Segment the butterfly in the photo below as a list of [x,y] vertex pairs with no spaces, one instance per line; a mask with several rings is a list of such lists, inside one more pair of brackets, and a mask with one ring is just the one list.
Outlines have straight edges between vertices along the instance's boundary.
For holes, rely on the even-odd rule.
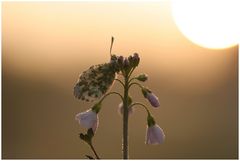
[[84,101],[91,102],[102,97],[110,88],[112,85],[116,77],[116,73],[119,71],[117,65],[117,56],[113,55],[112,55],[109,63],[106,63],[92,66],[81,74],[74,88],[74,96],[79,99]]

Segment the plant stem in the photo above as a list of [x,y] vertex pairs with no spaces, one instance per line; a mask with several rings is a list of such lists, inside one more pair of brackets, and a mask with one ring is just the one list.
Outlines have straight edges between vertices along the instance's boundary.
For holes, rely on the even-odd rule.
[[128,76],[126,77],[125,78],[124,90],[123,107],[123,159],[128,159],[128,91],[129,87]]
[[150,115],[151,115],[150,111],[148,110],[147,106],[142,103],[138,102],[134,102],[136,103],[131,104],[129,108],[134,106],[139,105],[145,108],[145,109],[149,116]]
[[89,144],[97,159],[101,159],[100,158],[96,152],[92,144],[91,143]]
[[118,79],[114,79],[117,81],[124,87],[124,83],[120,80]]
[[129,88],[133,85],[138,85],[142,90],[143,88],[143,87],[140,83],[134,82],[129,84]]
[[[136,67],[133,67],[128,75],[130,77],[133,72],[134,71]],[[130,82],[130,81],[129,80],[129,82]]]
[[106,94],[101,98],[102,99],[98,102],[101,103],[102,103],[103,100],[108,96],[114,94],[119,95],[123,102],[124,97],[123,99],[123,97],[120,93],[116,92],[110,92]]

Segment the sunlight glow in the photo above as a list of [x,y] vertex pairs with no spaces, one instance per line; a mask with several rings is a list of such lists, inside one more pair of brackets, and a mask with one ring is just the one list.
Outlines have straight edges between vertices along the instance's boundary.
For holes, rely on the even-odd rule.
[[240,14],[239,9],[239,4],[237,0],[208,1],[200,0],[172,0],[171,3],[172,10],[172,14],[176,24],[181,32],[189,39],[193,42],[201,46],[209,48],[225,48],[233,46],[237,44],[240,37],[239,29],[240,27],[238,23]]

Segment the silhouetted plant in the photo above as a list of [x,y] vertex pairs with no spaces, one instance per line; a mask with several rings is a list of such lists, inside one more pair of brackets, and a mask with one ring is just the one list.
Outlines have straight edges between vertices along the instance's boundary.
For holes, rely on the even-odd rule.
[[[123,159],[128,159],[128,120],[129,114],[133,114],[133,107],[138,106],[143,107],[147,113],[147,117],[146,144],[160,144],[164,142],[165,136],[163,130],[157,125],[153,116],[148,109],[147,106],[142,103],[138,102],[133,102],[129,94],[129,90],[133,85],[137,85],[141,90],[143,95],[149,102],[152,106],[156,108],[160,106],[160,104],[157,96],[149,89],[140,84],[140,82],[144,82],[148,80],[148,74],[139,74],[138,76],[132,77],[132,73],[139,64],[140,60],[139,56],[136,52],[128,57],[118,56],[111,53],[114,40],[112,36],[112,39],[110,49],[110,62],[108,63],[92,66],[81,74],[74,88],[74,96],[79,99],[87,102],[91,101],[97,101],[89,110],[77,114],[75,118],[79,123],[79,124],[88,129],[86,134],[80,133],[80,138],[88,144],[95,155],[96,159],[100,159],[94,148],[92,141],[98,127],[99,122],[98,115],[101,109],[101,105],[103,100],[109,95],[114,94],[120,96],[122,102],[119,105],[119,111],[123,116]],[[123,95],[117,92],[108,92],[115,81],[119,82],[124,89]],[[88,155],[84,155],[89,159],[94,159],[94,157]],[[119,75],[123,77],[122,81],[116,77]]]

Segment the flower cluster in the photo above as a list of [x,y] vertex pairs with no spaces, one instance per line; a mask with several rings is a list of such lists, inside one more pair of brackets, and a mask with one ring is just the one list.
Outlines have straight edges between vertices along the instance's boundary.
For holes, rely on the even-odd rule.
[[134,54],[124,58],[125,57],[121,56],[112,55],[111,62],[113,65],[116,72],[122,71],[120,72],[125,76],[133,69],[135,69],[138,65],[140,61],[139,55],[136,53],[134,53]]
[[[129,94],[130,87],[135,84],[140,87],[143,95],[155,109],[160,106],[159,100],[157,96],[148,88],[143,86],[137,82],[133,81],[136,80],[142,82],[148,81],[148,75],[143,73],[135,77],[131,77],[134,70],[139,64],[140,60],[139,55],[136,53],[127,57],[112,55],[111,52],[112,45],[111,44],[110,53],[111,57],[109,63],[92,66],[81,74],[74,88],[74,96],[78,99],[85,101],[94,101],[99,99],[92,108],[84,112],[78,113],[75,117],[79,124],[89,130],[88,131],[87,134],[80,134],[80,138],[89,144],[98,159],[98,156],[93,148],[92,143],[92,139],[98,127],[99,121],[98,114],[101,108],[101,103],[108,95],[112,94],[116,94],[120,96],[122,101],[119,105],[118,110],[120,114],[124,116],[122,121],[127,121],[129,115],[133,114],[133,106],[138,105],[144,107],[147,113],[146,144],[160,144],[164,142],[165,136],[164,132],[156,123],[147,106],[141,103],[133,101]],[[115,80],[121,83],[124,88],[124,93],[123,97],[119,92],[108,92],[110,88],[113,84]],[[127,157],[127,149],[123,148],[123,154],[125,160]],[[125,81],[122,81],[116,78],[118,75],[122,75]],[[126,127],[122,129],[127,128],[127,124],[122,124]],[[127,137],[124,135],[123,140]],[[123,145],[124,148],[128,146]],[[90,155],[86,157],[91,158]],[[126,142],[123,143],[126,144]]]

